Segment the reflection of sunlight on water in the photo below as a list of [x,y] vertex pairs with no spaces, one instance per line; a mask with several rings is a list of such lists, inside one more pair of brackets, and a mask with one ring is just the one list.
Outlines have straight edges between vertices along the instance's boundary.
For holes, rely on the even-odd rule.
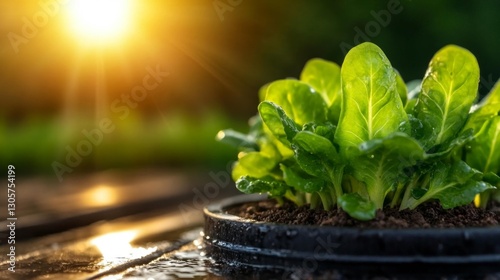
[[[101,278],[98,279],[102,280],[118,280],[123,279],[123,275],[108,275],[110,276],[105,276]],[[149,278],[142,278],[140,279],[149,280],[155,280],[155,278],[151,278],[151,277]]]
[[117,193],[115,189],[109,186],[105,185],[96,185],[85,192],[82,197],[82,201],[86,207],[98,207],[107,206],[115,204],[118,200]]
[[100,278],[102,280],[119,280],[123,278],[123,276],[121,275],[111,275],[107,276]]
[[[201,238],[199,238],[193,241],[193,245],[201,252],[199,253],[201,257],[205,257],[206,253],[203,249],[204,248],[203,243]],[[203,232],[200,232],[200,235],[203,235]]]
[[157,247],[147,248],[139,247],[135,248],[130,245],[130,242],[136,237],[137,233],[136,231],[125,231],[123,232],[118,232],[106,234],[98,237],[91,240],[91,244],[95,245],[99,250],[103,257],[103,259],[100,264],[106,266],[116,265],[132,259],[137,259],[156,251]]

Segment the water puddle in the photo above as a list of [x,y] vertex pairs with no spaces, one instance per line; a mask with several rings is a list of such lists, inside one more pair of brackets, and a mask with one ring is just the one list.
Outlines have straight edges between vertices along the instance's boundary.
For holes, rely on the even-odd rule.
[[205,252],[203,250],[201,239],[197,239],[192,243],[183,247],[182,249],[169,254],[164,255],[156,260],[145,265],[134,269],[132,272],[125,273],[121,279],[131,280],[134,279],[152,279],[156,280],[175,279],[205,279],[209,276],[216,276],[211,273],[208,267],[213,264],[211,260],[205,256]]

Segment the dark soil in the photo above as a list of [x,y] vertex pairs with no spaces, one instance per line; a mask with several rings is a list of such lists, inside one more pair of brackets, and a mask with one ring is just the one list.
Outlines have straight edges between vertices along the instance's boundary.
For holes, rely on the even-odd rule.
[[446,228],[479,227],[497,226],[500,225],[500,205],[491,205],[488,210],[475,208],[472,204],[451,209],[445,210],[437,203],[432,202],[418,207],[414,210],[404,210],[400,211],[394,208],[387,207],[383,211],[379,210],[376,215],[375,219],[367,222],[359,221],[352,218],[342,210],[335,209],[327,211],[321,209],[311,210],[308,205],[297,207],[291,203],[287,202],[283,205],[278,205],[275,200],[264,200],[266,201],[248,203],[236,206],[230,209],[226,209],[228,213],[249,219],[265,222],[299,225],[312,225],[346,227],[373,228]]

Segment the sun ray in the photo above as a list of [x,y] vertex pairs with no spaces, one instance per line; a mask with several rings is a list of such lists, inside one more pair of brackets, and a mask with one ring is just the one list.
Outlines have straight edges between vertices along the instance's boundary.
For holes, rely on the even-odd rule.
[[[239,86],[238,81],[235,77],[226,70],[204,57],[202,53],[184,44],[177,40],[172,39],[168,42],[174,46],[197,63],[223,85],[227,88],[233,93],[246,100],[246,101],[250,101],[250,94],[246,94],[242,89],[245,86]],[[241,101],[245,102],[245,100]]]
[[96,126],[100,121],[100,120],[107,115],[106,109],[107,111],[107,99],[106,80],[106,76],[104,63],[102,53],[99,52],[96,57],[96,61],[95,84],[95,118]]
[[78,85],[79,85],[83,59],[84,57],[82,52],[79,52],[75,57],[75,61],[66,83],[64,94],[64,102],[63,109],[61,117],[62,121],[62,131],[59,136],[60,140],[63,145],[59,145],[60,149],[58,153],[61,154],[65,152],[64,146],[69,142],[72,134],[74,130],[74,120],[76,119],[75,112],[77,112],[76,108],[78,91]]

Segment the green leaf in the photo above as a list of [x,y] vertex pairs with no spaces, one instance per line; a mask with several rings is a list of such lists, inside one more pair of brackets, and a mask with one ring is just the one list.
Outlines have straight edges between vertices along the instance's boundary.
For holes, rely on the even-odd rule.
[[257,144],[256,139],[248,135],[235,131],[231,129],[227,129],[219,132],[217,135],[216,139],[221,142],[232,146],[240,149],[241,150],[253,150],[255,151],[259,149]]
[[467,119],[470,108],[476,97],[477,93],[479,77],[479,67],[476,58],[467,50],[457,46],[452,45],[448,45],[437,52],[432,59],[426,74],[422,83],[422,89],[415,107],[415,114],[417,118],[421,120],[424,127],[423,133],[419,139],[426,150],[450,140],[461,130]]
[[277,162],[275,158],[267,156],[260,152],[251,152],[247,153],[243,153],[243,154],[233,168],[232,176],[234,180],[247,175],[255,178],[259,178],[263,177],[267,175],[277,166]]
[[485,97],[480,105],[489,104],[495,104],[498,106],[500,106],[500,79],[499,79],[491,90],[489,94],[486,96]]
[[401,99],[403,106],[407,103],[408,97],[408,90],[406,85],[403,79],[400,74],[397,70],[395,70],[396,74],[396,89],[398,93],[398,94]]
[[308,173],[308,174],[322,178],[326,180],[328,179],[328,172],[327,168],[331,163],[324,159],[308,152],[304,149],[298,146],[294,150],[294,155],[297,162],[301,169]]
[[330,122],[326,122],[322,124],[310,123],[305,124],[302,128],[302,131],[309,131],[326,138],[332,142],[333,143],[334,142],[334,138],[336,127],[335,125]]
[[258,92],[259,100],[260,102],[265,101],[265,98],[267,93],[268,87],[271,84],[269,83],[266,84],[260,87]]
[[293,187],[298,190],[304,192],[310,193],[317,192],[321,191],[325,186],[325,181],[307,174],[305,174],[293,168],[285,166],[285,165],[281,163],[280,168],[283,172],[283,178],[286,184]]
[[293,144],[297,145],[309,153],[328,160],[332,162],[336,162],[339,161],[339,157],[335,148],[331,142],[326,138],[309,131],[302,131],[297,133],[293,140]]
[[411,194],[414,199],[417,200],[424,196],[427,191],[427,190],[420,188],[416,188],[411,190],[412,191]]
[[300,128],[293,120],[288,117],[283,109],[279,106],[272,102],[265,101],[260,103],[258,107],[259,113],[264,123],[274,136],[285,145],[290,146],[290,142],[293,138]]
[[316,134],[310,131],[300,131],[294,138],[292,142],[292,146],[294,150],[296,162],[304,172],[327,182],[329,187],[333,187],[333,189],[329,189],[324,193],[320,193],[325,209],[328,209],[331,205],[331,203],[324,203],[328,201],[334,203],[336,202],[326,198],[326,194],[335,194],[338,198],[342,193],[342,188],[341,183],[345,164],[341,161],[336,149],[330,140],[322,136]]
[[266,139],[262,139],[259,144],[260,154],[267,159],[268,158],[272,159],[270,161],[277,163],[278,162],[282,159],[279,151],[272,141]]
[[493,189],[493,186],[483,181],[470,180],[462,184],[458,184],[452,187],[448,187],[442,191],[435,194],[434,197],[439,200],[441,205],[444,209],[448,209],[464,205],[471,203],[476,195],[481,193],[489,189]]
[[[418,138],[416,136],[421,134],[423,129],[423,126],[421,121],[411,114],[408,114],[409,123],[410,123],[411,130],[409,134],[414,138]],[[410,102],[414,101],[412,100],[408,101]],[[409,104],[408,102],[407,106]]]
[[301,73],[300,80],[308,84],[316,91],[321,94],[327,105],[330,106],[336,102],[340,102],[340,67],[335,63],[317,58],[315,58],[308,61]]
[[271,131],[266,125],[264,125],[260,114],[255,115],[257,116],[252,117],[249,121],[251,127],[249,134],[257,139],[258,139],[258,143],[261,147],[263,143],[271,143],[278,152],[280,160],[282,158],[286,159],[293,156],[293,151],[290,146],[290,143],[284,137],[284,140],[282,139],[286,144],[280,141]]
[[379,47],[371,43],[363,43],[350,50],[345,59],[341,69],[341,73],[343,97],[342,110],[335,138],[343,153],[348,153],[350,147],[356,147],[362,143],[374,139],[384,137],[398,131],[409,131],[408,118],[396,88],[396,74],[388,59]]
[[371,219],[375,218],[376,210],[377,209],[374,203],[370,201],[365,199],[356,193],[348,193],[350,194],[345,194],[341,196],[338,200],[338,202],[342,209],[346,212],[352,217],[359,220],[364,221],[373,220]]
[[315,122],[320,123],[326,121],[327,117],[327,106],[321,95],[308,85],[306,83],[295,80],[278,80],[268,85],[265,100],[274,103],[283,109],[287,116],[288,116],[295,122],[301,126],[306,123],[311,122]]
[[430,172],[430,182],[424,195],[419,198],[411,198],[407,204],[410,209],[413,209],[425,201],[432,199],[438,199],[440,202],[443,208],[447,209],[471,203],[476,195],[486,190],[495,188],[493,186],[481,180],[482,176],[482,173],[472,168],[462,161],[457,161],[450,164],[439,161]]
[[486,121],[470,145],[470,149],[467,150],[466,156],[466,160],[469,165],[485,173],[489,172],[500,173],[500,115]]
[[417,103],[417,99],[409,99],[406,104],[405,106],[405,110],[408,114],[412,114]]
[[438,152],[431,152],[426,155],[426,157],[430,159],[441,158],[448,155],[455,150],[463,146],[474,139],[474,135],[472,129],[468,129],[460,133],[457,137],[453,138],[449,141],[446,143],[441,144],[439,147]]
[[354,177],[360,181],[364,182],[370,199],[375,205],[379,209],[383,208],[385,198],[389,191],[394,188],[402,174],[404,168],[415,165],[419,161],[424,159],[425,153],[420,144],[414,139],[403,133],[396,133],[383,139],[377,139],[366,142],[360,145],[360,154],[351,161],[351,165]]
[[[296,160],[301,169],[311,175],[316,176],[324,180],[331,181],[338,179],[337,176],[342,176],[341,168],[342,164],[339,156],[333,144],[326,138],[309,131],[300,131],[295,137],[292,142]],[[335,173],[335,170],[339,171],[339,174]]]
[[308,61],[301,73],[300,80],[308,84],[316,91],[321,94],[328,108],[328,118],[335,123],[337,123],[340,115],[341,107],[340,67],[335,63],[317,58],[315,58]]
[[469,119],[465,128],[472,128],[476,133],[480,130],[486,120],[500,115],[500,79],[488,94],[479,104],[473,106],[472,111],[473,111],[469,118]]
[[289,187],[281,181],[279,181],[270,176],[268,176],[261,178],[254,178],[250,176],[243,176],[236,181],[236,186],[240,191],[248,194],[253,193],[268,193],[272,196],[283,196],[286,192]]
[[483,181],[484,181],[494,186],[500,187],[500,176],[492,172],[487,172],[489,173],[485,173],[483,177]]

